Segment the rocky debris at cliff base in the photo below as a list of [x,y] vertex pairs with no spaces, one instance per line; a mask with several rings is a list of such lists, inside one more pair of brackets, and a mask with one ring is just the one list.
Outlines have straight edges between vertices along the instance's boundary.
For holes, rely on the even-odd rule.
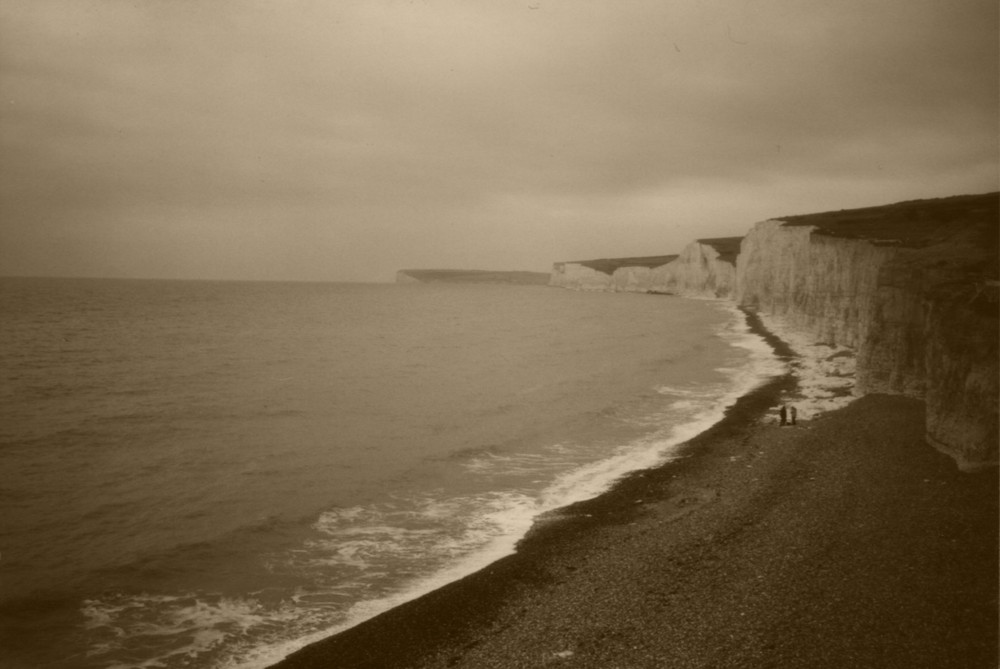
[[856,364],[855,350],[849,347],[814,341],[814,337],[801,332],[780,317],[758,313],[764,326],[788,345],[798,357],[790,361],[792,372],[798,380],[798,388],[796,392],[785,397],[785,403],[796,407],[799,421],[812,419],[827,412],[844,407],[856,399],[854,395]]

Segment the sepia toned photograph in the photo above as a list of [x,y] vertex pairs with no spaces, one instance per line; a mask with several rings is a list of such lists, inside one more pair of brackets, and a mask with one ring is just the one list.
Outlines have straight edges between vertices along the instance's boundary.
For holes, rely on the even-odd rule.
[[1000,559],[1000,5],[989,0],[0,0],[0,669],[997,669]]

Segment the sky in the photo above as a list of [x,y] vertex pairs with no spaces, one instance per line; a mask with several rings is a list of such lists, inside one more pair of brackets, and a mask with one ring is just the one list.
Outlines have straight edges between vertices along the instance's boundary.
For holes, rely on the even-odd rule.
[[742,235],[757,221],[781,216],[999,189],[1000,25],[996,0],[2,0],[0,9],[0,275],[322,281],[391,281],[397,268],[441,268],[549,271],[554,261],[676,253],[696,238]]

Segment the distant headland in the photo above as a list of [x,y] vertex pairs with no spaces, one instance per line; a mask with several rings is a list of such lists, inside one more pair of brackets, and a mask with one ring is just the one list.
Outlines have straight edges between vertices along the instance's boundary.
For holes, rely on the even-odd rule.
[[[687,442],[679,456],[661,466],[627,475],[605,494],[564,508],[522,539],[515,552],[477,572],[287,656],[279,669],[394,667],[476,669],[483,667],[560,666],[589,669],[620,665],[649,667],[760,666],[803,667],[880,666],[997,666],[997,470],[1000,316],[999,193],[987,193],[758,221],[743,237],[692,240],[679,254],[555,262],[549,285],[580,291],[658,293],[720,301],[744,312],[747,331],[759,335],[788,367],[736,400],[716,425]],[[533,273],[403,270],[397,281],[486,281]],[[792,401],[802,422],[786,426],[775,413]],[[645,303],[668,314],[672,300],[650,299]]]
[[821,345],[852,359],[848,392],[856,396],[875,393],[898,394],[927,401],[926,439],[968,471],[996,465],[998,458],[998,265],[997,243],[999,194],[995,192],[902,202],[866,208],[781,217],[757,223],[742,237],[696,239],[677,254],[555,262],[551,273],[468,270],[400,270],[396,276],[397,283],[476,283],[543,284],[576,290],[644,293],[727,300],[762,317],[767,327],[785,339]]
[[902,395],[926,400],[926,439],[967,470],[995,466],[998,460],[998,264],[997,243],[999,193],[991,193],[901,202],[873,207],[780,217],[755,224],[744,237],[695,240],[675,256],[555,262],[550,285],[576,290],[653,293],[728,300],[759,315],[770,330],[786,340],[803,342],[808,347],[854,358],[850,390],[856,397],[875,393]]
[[551,274],[544,272],[438,269],[405,269],[397,271],[395,283],[460,283],[546,285],[550,282]]

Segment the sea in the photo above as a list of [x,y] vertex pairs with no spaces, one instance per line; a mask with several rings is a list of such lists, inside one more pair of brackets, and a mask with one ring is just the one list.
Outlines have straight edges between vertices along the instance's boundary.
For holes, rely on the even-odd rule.
[[598,495],[627,473],[678,458],[678,445],[714,424],[737,397],[784,370],[767,345],[748,330],[742,313],[723,302],[657,295],[574,292],[545,286],[430,284],[425,285],[4,278],[0,280],[0,666],[10,669],[166,668],[247,669],[266,667],[308,643],[345,629],[511,554],[537,518],[568,504]]

